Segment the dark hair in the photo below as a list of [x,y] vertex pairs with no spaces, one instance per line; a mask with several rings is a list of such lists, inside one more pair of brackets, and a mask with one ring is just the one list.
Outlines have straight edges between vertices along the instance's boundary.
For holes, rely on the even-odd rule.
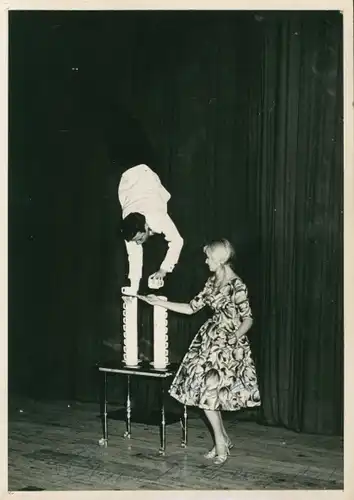
[[135,237],[138,232],[145,232],[145,216],[140,213],[130,213],[127,217],[122,220],[121,229],[121,233],[126,241],[131,241]]

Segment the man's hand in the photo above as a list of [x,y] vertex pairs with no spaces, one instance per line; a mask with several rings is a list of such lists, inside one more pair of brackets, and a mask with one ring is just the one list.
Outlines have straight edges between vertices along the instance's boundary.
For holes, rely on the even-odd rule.
[[159,269],[160,270],[150,276],[150,279],[159,280],[163,280],[167,274],[165,270]]
[[164,270],[160,269],[160,270],[150,276],[148,280],[148,284],[149,288],[153,289],[157,289],[162,288],[164,284],[163,280],[167,273]]
[[121,288],[121,290],[122,294],[128,298],[129,296],[132,297],[136,296],[138,292],[139,286],[140,285],[133,285],[129,286],[126,286]]

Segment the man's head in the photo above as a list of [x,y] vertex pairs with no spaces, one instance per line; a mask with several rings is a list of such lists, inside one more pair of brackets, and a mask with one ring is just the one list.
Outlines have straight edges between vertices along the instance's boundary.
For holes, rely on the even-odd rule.
[[130,213],[122,222],[122,235],[126,241],[133,241],[140,245],[144,243],[148,238],[150,236],[150,232],[146,222],[145,216],[139,213]]

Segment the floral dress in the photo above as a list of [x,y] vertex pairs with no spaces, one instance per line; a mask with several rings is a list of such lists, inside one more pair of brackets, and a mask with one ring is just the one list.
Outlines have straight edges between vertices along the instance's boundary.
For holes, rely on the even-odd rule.
[[209,410],[225,410],[234,411],[248,407],[255,407],[261,404],[256,372],[251,353],[249,341],[246,335],[238,339],[236,333],[244,319],[252,317],[246,286],[238,276],[234,278],[218,290],[214,288],[215,276],[207,280],[203,290],[189,303],[195,313],[206,305],[210,306],[214,311],[213,316],[204,323],[193,340],[177,372],[169,390],[170,395],[183,404]]

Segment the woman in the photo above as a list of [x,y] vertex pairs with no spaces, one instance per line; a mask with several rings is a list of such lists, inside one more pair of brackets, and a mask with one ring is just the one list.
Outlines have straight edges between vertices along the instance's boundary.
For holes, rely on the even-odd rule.
[[207,304],[214,310],[214,315],[201,327],[194,339],[178,370],[168,393],[183,404],[202,408],[213,430],[214,446],[204,457],[214,460],[215,465],[225,463],[232,445],[222,422],[221,410],[234,411],[247,407],[260,406],[260,399],[255,368],[251,355],[250,345],[246,335],[253,321],[245,284],[232,268],[231,261],[234,255],[233,246],[226,240],[212,242],[204,248],[206,263],[213,274],[207,281],[203,289],[189,304],[166,302],[153,295],[137,296],[151,305],[157,305],[179,313],[190,315],[197,312]]

